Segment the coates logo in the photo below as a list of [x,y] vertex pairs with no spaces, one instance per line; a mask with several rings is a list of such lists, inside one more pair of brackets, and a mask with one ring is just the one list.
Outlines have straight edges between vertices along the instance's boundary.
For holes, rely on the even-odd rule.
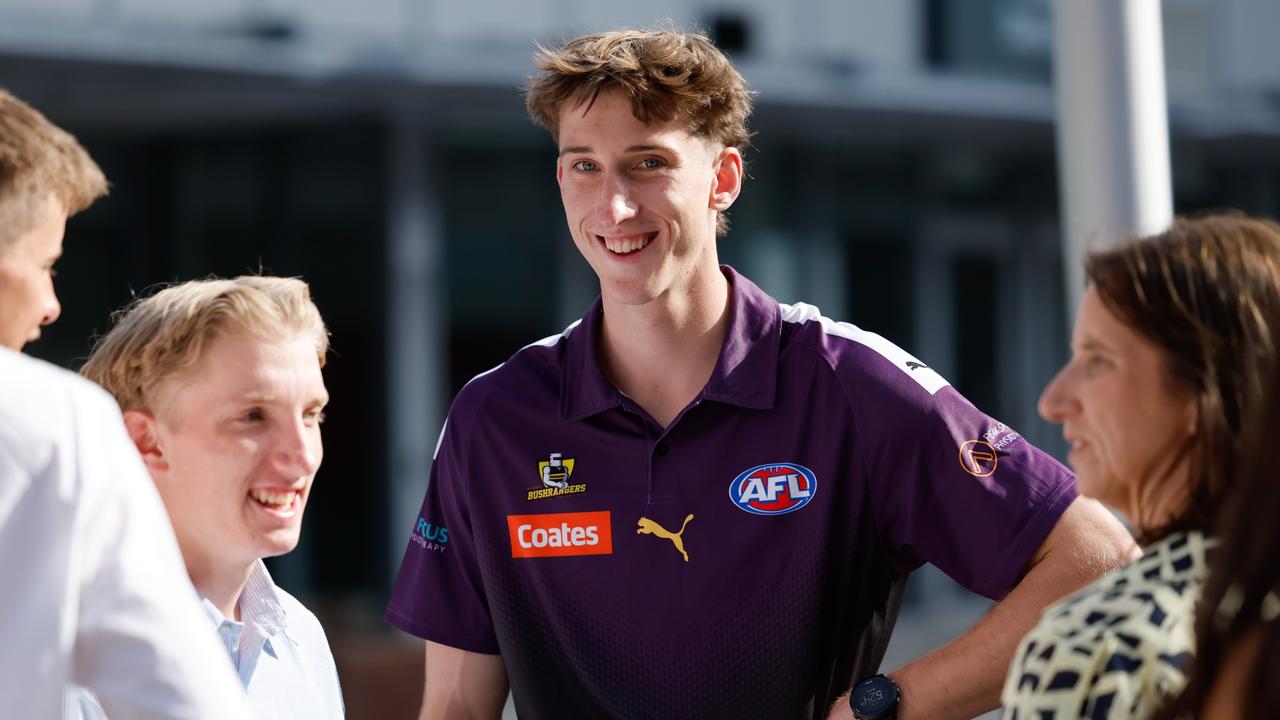
[[816,492],[816,477],[812,471],[805,467],[789,463],[776,463],[756,466],[745,471],[736,477],[730,485],[729,494],[734,504],[745,511],[762,515],[779,515],[795,511],[810,502]]
[[609,511],[514,515],[507,516],[513,558],[553,557],[612,554],[611,524]]

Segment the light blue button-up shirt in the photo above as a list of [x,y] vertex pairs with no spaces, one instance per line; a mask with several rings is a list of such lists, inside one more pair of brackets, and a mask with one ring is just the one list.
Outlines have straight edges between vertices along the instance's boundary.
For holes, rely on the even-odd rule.
[[[241,622],[225,618],[210,601],[203,599],[202,604],[232,660],[246,689],[250,706],[256,716],[265,720],[326,720],[343,718],[344,710],[336,668],[324,631],[315,616],[289,594],[275,585],[263,563],[259,561],[254,567],[239,600]],[[106,720],[104,713],[87,691],[77,688],[68,699],[66,717],[84,720]]]

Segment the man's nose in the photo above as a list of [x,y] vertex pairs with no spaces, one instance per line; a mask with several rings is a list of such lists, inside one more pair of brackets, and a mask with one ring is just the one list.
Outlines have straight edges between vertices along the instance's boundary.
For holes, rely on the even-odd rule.
[[639,207],[632,198],[628,187],[623,182],[606,182],[601,201],[601,219],[609,226],[617,226],[636,216]]
[[51,285],[44,303],[43,314],[41,320],[41,325],[46,326],[51,324],[57,320],[60,316],[61,308],[60,303]]
[[317,471],[323,456],[322,442],[318,433],[301,421],[297,421],[289,428],[281,432],[273,457],[275,464],[289,475],[308,476],[312,475]]

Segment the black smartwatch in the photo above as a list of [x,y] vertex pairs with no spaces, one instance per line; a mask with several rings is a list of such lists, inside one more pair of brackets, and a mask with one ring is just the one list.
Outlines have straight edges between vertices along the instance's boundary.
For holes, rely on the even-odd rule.
[[866,678],[855,684],[850,695],[850,705],[856,720],[895,720],[900,698],[900,690],[895,682],[881,673]]

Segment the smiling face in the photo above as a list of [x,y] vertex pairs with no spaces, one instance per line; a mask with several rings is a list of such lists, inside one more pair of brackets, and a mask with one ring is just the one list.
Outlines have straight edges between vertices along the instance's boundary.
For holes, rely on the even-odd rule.
[[603,91],[591,106],[566,103],[560,113],[557,176],[568,225],[576,245],[598,276],[606,301],[639,306],[719,272],[715,241],[717,213],[729,208],[741,188],[741,157],[736,149],[716,147],[675,121],[648,125],[635,118],[627,100],[617,91]]
[[[323,457],[320,428],[327,397],[314,341],[297,336],[270,339],[242,331],[226,331],[210,340],[198,365],[165,382],[159,392],[155,415],[131,409],[125,419],[146,461],[168,511],[188,565],[247,567],[258,559],[287,553],[296,546],[310,489]],[[138,432],[145,425],[151,433]]]
[[1169,483],[1184,482],[1188,463],[1186,444],[1193,439],[1197,411],[1192,393],[1175,387],[1168,376],[1163,351],[1121,321],[1106,308],[1093,288],[1082,299],[1072,339],[1073,357],[1044,390],[1037,409],[1046,420],[1062,424],[1064,436],[1071,446],[1069,461],[1077,473],[1080,491],[1120,510],[1136,523],[1149,516],[1149,508],[1139,506],[1147,498],[1177,492]]
[[41,327],[55,321],[60,313],[60,307],[53,285],[53,265],[60,258],[67,214],[60,202],[49,195],[32,213],[33,219],[28,230],[18,236],[6,250],[0,253],[0,346],[19,351],[26,343],[39,339]]

